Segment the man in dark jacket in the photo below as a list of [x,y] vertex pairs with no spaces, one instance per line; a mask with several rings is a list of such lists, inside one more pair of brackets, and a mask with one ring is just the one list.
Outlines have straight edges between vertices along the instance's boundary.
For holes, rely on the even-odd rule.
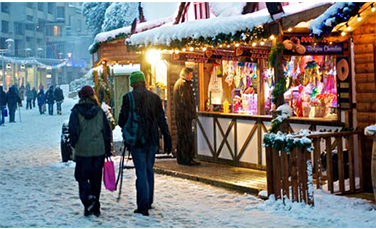
[[58,115],[62,115],[61,106],[62,102],[63,104],[64,98],[63,92],[59,85],[57,85],[54,92],[54,98],[56,102],[57,106],[57,113]]
[[53,111],[54,99],[54,93],[53,86],[50,86],[45,96],[46,96],[46,102],[48,105],[48,107],[49,115],[53,115]]
[[40,90],[37,96],[39,111],[41,115],[44,114],[43,105],[44,107],[45,101],[45,94],[43,88],[41,89]]
[[87,216],[93,214],[98,217],[100,214],[100,205],[99,201],[101,188],[102,176],[102,171],[105,156],[111,156],[111,136],[112,134],[105,114],[101,108],[98,99],[94,94],[94,90],[89,86],[84,86],[79,93],[80,100],[73,108],[70,117],[69,124],[70,144],[75,150],[75,159],[76,163],[75,174],[75,178],[79,185],[79,195],[84,207],[84,215]]
[[36,87],[33,87],[32,92],[32,104],[35,109],[35,102],[37,98],[37,92],[35,88]]
[[174,97],[174,107],[178,133],[177,140],[177,160],[178,164],[187,165],[199,165],[200,163],[193,160],[194,156],[194,135],[192,129],[192,125],[193,119],[196,119],[196,107],[192,89],[191,82],[193,75],[193,70],[190,68],[183,68],[180,74],[180,77],[175,84],[173,89]]
[[21,101],[21,99],[16,90],[16,86],[13,85],[9,90],[6,95],[9,112],[10,122],[15,122],[15,114],[17,107],[17,103],[20,107],[22,106]]
[[136,171],[137,181],[136,179],[137,201],[137,208],[133,213],[140,213],[146,216],[149,215],[148,211],[151,207],[153,202],[154,186],[154,175],[153,168],[155,160],[155,155],[158,150],[159,140],[159,134],[158,127],[160,128],[164,138],[164,146],[167,153],[171,153],[171,138],[166,121],[165,115],[162,106],[161,100],[159,96],[147,90],[145,86],[145,77],[142,71],[131,72],[130,80],[133,91],[124,95],[122,107],[120,112],[118,125],[123,129],[129,117],[130,107],[129,99],[131,92],[134,95],[136,112],[140,118],[139,127],[141,131],[140,137],[134,146],[126,146],[131,152]]
[[3,90],[3,86],[0,86],[0,108],[1,112],[0,114],[1,116],[0,125],[4,125],[5,121],[5,117],[4,117],[6,106],[7,101],[6,100],[6,94]]

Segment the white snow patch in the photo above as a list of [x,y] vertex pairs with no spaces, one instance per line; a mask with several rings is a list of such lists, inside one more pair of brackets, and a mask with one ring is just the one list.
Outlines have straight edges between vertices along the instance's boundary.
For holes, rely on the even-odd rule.
[[334,21],[330,18],[333,16],[338,12],[338,10],[343,8],[349,3],[347,2],[336,2],[330,7],[321,15],[315,19],[311,21],[309,27],[315,35],[316,34],[319,34],[323,31],[319,28],[324,22],[327,26],[331,26]]
[[218,17],[226,17],[238,15],[241,15],[242,12],[244,7],[246,4],[246,2],[209,2],[210,9],[213,13],[215,15]]
[[169,17],[173,17],[177,16],[177,13],[179,8],[180,2],[141,2],[141,4],[146,21],[152,21],[158,19]]
[[376,125],[369,125],[371,126],[367,126],[365,129],[365,135],[372,136],[376,134]]

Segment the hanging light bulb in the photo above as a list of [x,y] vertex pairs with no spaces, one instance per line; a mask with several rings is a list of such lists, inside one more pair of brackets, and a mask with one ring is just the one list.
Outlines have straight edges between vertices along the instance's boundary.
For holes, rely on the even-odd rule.
[[376,11],[376,7],[375,9],[374,3],[372,3],[371,6],[372,7],[371,10],[373,13]]
[[261,45],[263,46],[265,43],[264,41],[261,41],[260,44]]
[[257,43],[255,41],[254,43],[253,41],[252,46],[255,47]]
[[270,36],[270,40],[273,40],[275,37],[276,36],[272,35]]
[[218,46],[221,48],[224,46],[222,44]]
[[175,51],[171,50],[169,52],[170,54],[174,54],[172,53]]
[[334,42],[329,42],[330,45],[334,44],[332,43]]
[[239,47],[240,45],[241,44],[237,43],[236,42],[235,47]]
[[206,51],[208,49],[205,47],[201,50]]
[[183,48],[182,51],[185,52],[186,50],[186,48]]
[[347,34],[343,31],[342,30],[341,36],[345,36]]
[[230,48],[232,46],[228,45],[227,44],[227,48]]
[[351,30],[351,26],[348,26],[347,22],[346,25],[346,30],[349,31]]
[[179,50],[175,50],[175,53],[178,54],[179,54],[180,51]]
[[292,28],[290,28],[289,27],[288,32],[291,32],[292,30]]
[[190,51],[194,51],[194,48],[192,47],[189,48]]
[[357,20],[359,23],[362,19],[360,14],[356,15],[358,16]]

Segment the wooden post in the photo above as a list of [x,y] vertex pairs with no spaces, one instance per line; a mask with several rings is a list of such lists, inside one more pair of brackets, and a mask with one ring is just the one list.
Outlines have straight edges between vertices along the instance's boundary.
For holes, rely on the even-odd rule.
[[264,59],[260,59],[257,61],[258,67],[258,75],[259,77],[257,79],[257,115],[265,115],[265,99],[264,92],[265,94],[264,87],[265,82],[263,77],[264,71],[265,66],[266,68],[266,62]]
[[[275,65],[273,66],[274,68],[275,84],[276,84],[284,77],[283,62],[283,50],[281,50],[281,52],[276,55]],[[284,104],[284,97],[282,92],[277,99],[277,104],[275,104],[276,108],[280,107],[279,106]],[[278,35],[273,41],[273,47],[277,47],[277,43],[282,42],[282,35]]]
[[355,184],[354,167],[354,139],[353,135],[349,135],[347,139],[348,143],[348,151],[349,169],[349,177],[350,189],[351,193],[354,193],[355,189]]
[[337,141],[337,145],[338,163],[338,172],[339,184],[340,192],[343,194],[345,190],[344,181],[344,164],[343,147],[343,143],[342,138],[343,137],[340,136],[336,137]]
[[289,187],[289,183],[288,179],[289,175],[288,171],[289,171],[288,159],[287,152],[283,151],[281,152],[282,160],[283,176],[283,193],[284,197],[287,196],[287,198],[290,198]]
[[322,187],[321,169],[321,155],[320,142],[320,138],[317,138],[313,140],[314,148],[314,172],[316,176],[316,178],[317,186],[316,184],[317,189],[321,189]]
[[[302,176],[301,182],[302,192],[303,194],[301,198],[305,201],[304,202],[308,204],[307,185],[308,181],[307,170],[307,166],[308,154],[306,149],[302,149],[300,153],[301,153],[302,162],[301,165],[302,171],[301,178]],[[310,157],[310,154],[309,155]]]
[[298,194],[297,171],[297,157],[298,149],[294,147],[290,155],[291,165],[291,174],[292,192],[292,201],[294,202],[298,201]]
[[327,137],[325,138],[326,146],[326,158],[327,158],[326,162],[327,166],[326,170],[327,176],[328,190],[332,193],[334,192],[333,183],[333,169],[332,154],[331,137]]
[[359,175],[360,191],[363,191],[364,189],[363,172],[363,162],[362,151],[364,148],[364,143],[363,134],[358,134],[358,155],[359,171]]
[[274,194],[274,186],[273,171],[274,169],[273,164],[272,151],[272,147],[266,147],[266,163],[267,181],[267,188],[268,196],[271,196],[269,195]]
[[281,199],[281,179],[280,175],[281,171],[280,164],[280,158],[279,153],[280,153],[277,149],[273,148],[272,151],[273,164],[274,168],[273,169],[274,187],[274,191],[275,199]]

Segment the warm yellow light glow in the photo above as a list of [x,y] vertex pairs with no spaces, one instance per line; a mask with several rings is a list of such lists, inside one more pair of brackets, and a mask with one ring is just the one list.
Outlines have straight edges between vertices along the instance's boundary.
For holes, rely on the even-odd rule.
[[190,51],[194,51],[194,48],[192,47],[189,48]]
[[146,52],[146,60],[150,63],[152,64],[155,63],[160,60],[161,57],[160,52],[159,50],[151,49]]
[[347,35],[346,34],[344,31],[340,34],[343,36]]
[[331,46],[333,42],[331,42],[329,43]]
[[230,45],[227,45],[227,48],[230,48]]
[[185,52],[186,50],[186,48],[183,48],[182,51]]
[[288,32],[291,32],[292,30],[292,28],[290,28],[289,27]]
[[252,45],[253,47],[256,46],[256,42],[253,42]]
[[271,35],[270,38],[272,40],[275,38],[274,35]]
[[347,26],[346,30],[349,31],[351,30],[351,26]]
[[236,42],[235,47],[239,47],[241,45],[237,43]]
[[266,42],[262,41],[261,40],[260,45],[264,45],[265,43]]
[[375,5],[374,7],[372,3],[372,6],[371,11],[374,12],[376,11]]
[[176,54],[180,54],[178,53],[181,51],[177,50],[175,52]]
[[224,46],[222,44],[218,46],[221,48]]
[[205,47],[201,50],[206,51],[208,49]]
[[169,52],[170,54],[174,54],[172,53],[175,51],[171,50]]
[[360,14],[358,14],[357,22],[358,21],[359,23],[362,19]]

